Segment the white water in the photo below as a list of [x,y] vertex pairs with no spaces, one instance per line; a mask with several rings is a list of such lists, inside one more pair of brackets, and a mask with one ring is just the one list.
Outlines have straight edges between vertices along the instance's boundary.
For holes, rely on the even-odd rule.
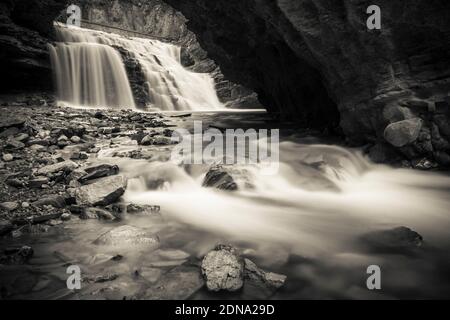
[[56,31],[59,42],[54,46],[50,45],[50,55],[56,79],[58,98],[61,103],[73,106],[108,108],[136,108],[125,69],[119,53],[111,47],[104,44],[97,38],[76,28],[56,27]]
[[117,46],[126,49],[134,59],[138,61],[141,66],[145,76],[152,108],[165,111],[181,111],[185,110],[206,111],[225,110],[224,106],[219,100],[216,93],[213,79],[209,74],[192,72],[186,69],[181,64],[180,55],[181,47],[154,40],[138,38],[129,38],[115,34],[79,28],[69,28],[58,25],[56,27],[58,37],[62,42],[51,48],[51,57],[57,80],[58,95],[61,100],[75,106],[116,107],[135,107],[128,79],[120,55],[113,47]]
[[[237,183],[242,188],[237,192],[221,191],[202,187],[202,181],[208,167],[198,165],[190,166],[188,171],[172,163],[119,160],[120,169],[131,178],[125,197],[126,201],[143,204],[160,204],[165,216],[221,237],[225,241],[246,241],[259,244],[281,245],[292,253],[310,256],[336,255],[352,251],[358,237],[369,231],[407,225],[421,233],[429,243],[449,243],[450,213],[450,200],[448,196],[450,188],[450,177],[441,175],[402,169],[393,169],[386,166],[374,165],[357,152],[335,146],[282,142],[280,146],[280,168],[277,174],[271,176],[261,175],[258,165],[233,166],[233,170],[238,173]],[[149,190],[147,186],[154,180],[166,181],[160,190]],[[108,158],[108,152],[104,151],[100,156]]]

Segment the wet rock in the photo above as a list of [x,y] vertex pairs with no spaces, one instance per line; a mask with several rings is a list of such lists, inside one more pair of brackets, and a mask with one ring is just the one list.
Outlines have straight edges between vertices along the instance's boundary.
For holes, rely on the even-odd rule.
[[402,147],[416,141],[418,137],[423,124],[423,120],[419,118],[415,118],[411,119],[405,120],[393,123],[387,126],[384,132],[384,138],[391,144],[396,147]]
[[423,237],[416,232],[406,227],[402,226],[402,227],[393,228],[393,229],[377,231],[371,232],[362,236],[361,238],[364,243],[369,246],[370,249],[377,251],[387,252],[394,251],[401,251],[413,249],[417,249],[423,245]]
[[0,264],[12,265],[13,264],[23,264],[25,263],[33,256],[34,252],[32,248],[28,246],[23,246],[19,248],[9,248],[4,251],[4,255],[0,256]]
[[143,267],[138,270],[136,270],[136,275],[141,277],[147,281],[151,283],[155,283],[160,279],[163,272],[162,270],[158,268],[148,267]]
[[29,208],[30,206],[29,202],[22,202],[21,205],[22,208]]
[[41,188],[43,184],[48,184],[49,181],[47,177],[41,176],[37,176],[39,177],[35,177],[35,178],[28,181],[28,186],[31,188]]
[[234,191],[238,189],[238,187],[232,176],[221,167],[217,166],[210,169],[206,175],[201,186],[206,187],[211,187],[223,190]]
[[19,203],[17,202],[9,201],[11,202],[6,202],[0,203],[0,208],[1,208],[7,211],[12,211],[16,210],[19,206]]
[[87,153],[83,152],[75,152],[71,155],[70,160],[85,160],[89,158],[89,155]]
[[65,198],[59,195],[51,195],[42,198],[34,202],[33,201],[33,206],[38,207],[49,205],[55,208],[64,208],[66,205]]
[[287,277],[283,275],[265,271],[257,267],[255,263],[248,259],[245,259],[245,263],[244,276],[246,280],[255,282],[256,284],[266,286],[271,289],[277,289],[284,285]]
[[12,149],[19,150],[24,148],[25,146],[25,144],[24,143],[19,141],[15,139],[8,139],[6,143],[6,148],[8,149]]
[[94,183],[77,188],[74,193],[78,204],[94,206],[98,205],[103,206],[109,205],[119,199],[125,191],[127,186],[127,179],[121,175],[117,175],[104,178],[97,180]]
[[95,179],[114,175],[118,174],[120,168],[116,165],[102,164],[100,165],[93,166],[86,168],[84,168],[84,170],[87,174],[83,176],[78,179],[81,183],[86,183],[87,181]]
[[208,253],[204,258],[201,265],[202,273],[205,277],[208,290],[213,291],[225,290],[230,291],[236,291],[242,288],[243,284],[244,270],[244,264],[242,259],[238,256],[233,248],[229,246],[220,245],[214,250]]
[[122,247],[120,246],[131,247],[129,246],[138,247],[144,247],[150,250],[155,250],[159,248],[160,244],[159,238],[157,236],[149,234],[148,232],[142,229],[132,226],[125,225],[123,226],[117,227],[101,235],[98,239],[94,241],[94,244],[101,245],[111,246],[115,246]]
[[23,142],[28,140],[29,139],[29,135],[25,133],[19,133],[21,134],[17,135],[15,139],[18,141]]
[[140,141],[140,144],[145,146],[152,145],[159,145],[157,146],[166,145],[170,145],[174,143],[171,138],[164,136],[155,136],[152,134],[150,134],[146,136]]
[[108,282],[116,280],[119,276],[120,275],[116,274],[113,273],[111,274],[97,275],[93,276],[89,276],[83,277],[83,282],[92,283],[101,283]]
[[71,142],[75,143],[79,143],[81,140],[81,138],[77,136],[73,136],[70,138]]
[[204,281],[197,266],[187,266],[183,265],[174,268],[164,275],[161,278],[157,283],[147,289],[145,293],[139,298],[147,300],[183,300],[187,299],[204,286]]
[[80,216],[81,219],[96,219],[111,220],[115,220],[116,218],[115,216],[108,211],[100,208],[90,207],[91,208],[86,208],[82,214]]
[[129,214],[144,215],[154,215],[160,212],[160,206],[144,205],[128,204],[126,208],[126,212]]
[[155,254],[156,254],[163,258],[173,260],[182,260],[187,259],[190,255],[190,254],[185,252],[185,251],[173,249],[167,249],[163,250],[161,249],[155,252]]
[[71,218],[71,214],[69,213],[63,213],[60,218],[61,218],[62,221],[69,221]]
[[2,236],[8,233],[13,230],[14,227],[12,223],[8,220],[0,220],[0,236]]
[[4,160],[2,161],[8,162],[12,161],[14,158],[15,157],[11,154],[3,154],[2,159]]
[[419,170],[428,170],[439,167],[437,166],[439,165],[435,162],[426,158],[422,158],[424,159],[413,160],[412,163],[412,167]]
[[37,170],[37,174],[40,175],[45,176],[54,173],[63,171],[70,172],[78,167],[78,166],[75,162],[68,160],[66,161],[65,161],[50,165],[44,167]]

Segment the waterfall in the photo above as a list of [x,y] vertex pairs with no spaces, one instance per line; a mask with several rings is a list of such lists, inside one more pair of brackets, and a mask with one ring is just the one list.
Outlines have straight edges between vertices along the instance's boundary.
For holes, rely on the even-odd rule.
[[210,74],[192,72],[184,68],[181,63],[181,47],[155,40],[121,36],[116,34],[74,27],[67,27],[57,24],[55,28],[59,42],[54,46],[50,46],[52,64],[55,71],[59,100],[71,105],[84,106],[126,108],[135,106],[130,86],[120,54],[113,48],[118,47],[123,49],[140,64],[145,77],[150,103],[149,107],[160,110],[167,111],[197,110],[206,111],[225,109],[224,105],[220,102],[215,89],[214,81]]
[[113,48],[101,42],[99,38],[94,37],[77,28],[69,28],[56,26],[56,32],[59,42],[54,46],[50,45],[50,53],[52,65],[55,74],[58,99],[64,104],[75,106],[109,108],[136,108],[123,62],[119,53]]
[[112,44],[120,46],[129,51],[142,67],[145,75],[151,102],[153,107],[162,110],[174,111],[179,110],[200,110],[204,111],[225,109],[224,105],[219,101],[215,88],[214,80],[209,73],[198,73],[192,72],[184,68],[181,63],[181,47],[156,40],[137,38],[111,37]]

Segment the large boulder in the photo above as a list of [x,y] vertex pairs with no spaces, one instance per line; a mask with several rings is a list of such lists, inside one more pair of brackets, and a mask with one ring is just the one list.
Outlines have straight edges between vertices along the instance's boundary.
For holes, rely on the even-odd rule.
[[384,132],[384,136],[386,140],[391,144],[396,147],[402,147],[416,141],[418,137],[423,124],[423,120],[419,118],[414,118],[412,119],[404,120],[393,123],[387,126]]
[[80,187],[75,190],[74,194],[78,204],[86,205],[91,206],[105,206],[110,204],[118,200],[120,196],[122,196],[126,189],[127,185],[127,178],[121,175],[117,175],[100,179],[95,181],[91,184],[86,185]]
[[244,262],[236,253],[232,247],[228,246],[219,245],[214,250],[209,252],[204,258],[201,265],[202,272],[206,280],[206,284],[209,291],[217,291],[224,290],[233,292],[242,288],[244,281]]

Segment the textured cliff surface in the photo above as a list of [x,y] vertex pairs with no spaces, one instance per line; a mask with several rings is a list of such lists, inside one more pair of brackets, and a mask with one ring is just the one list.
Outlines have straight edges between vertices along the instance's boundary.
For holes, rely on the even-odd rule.
[[[329,0],[219,0],[215,1],[201,0],[190,1],[176,0],[165,0],[184,14],[189,21],[188,26],[197,36],[202,46],[221,67],[226,76],[255,90],[268,108],[279,111],[286,116],[304,119],[310,124],[329,124],[338,119],[334,103],[339,111],[341,127],[352,142],[360,144],[368,142],[378,143],[372,151],[374,157],[381,159],[388,153],[397,150],[412,159],[426,156],[444,164],[449,164],[449,131],[450,25],[447,20],[450,9],[450,2],[445,0],[426,1],[422,0],[395,1],[387,0],[368,1],[364,0],[333,1]],[[382,29],[369,31],[366,26],[366,7],[375,3],[381,7]],[[393,135],[406,136],[400,143],[389,138]]]
[[52,33],[52,22],[59,13],[65,4],[66,0],[44,0],[38,1],[34,0],[30,1],[22,0],[6,0],[0,4],[0,64],[2,72],[2,77],[8,77],[3,79],[0,91],[9,93],[12,90],[25,90],[29,89],[38,90],[51,90],[52,84],[50,65],[47,47],[48,39]]

